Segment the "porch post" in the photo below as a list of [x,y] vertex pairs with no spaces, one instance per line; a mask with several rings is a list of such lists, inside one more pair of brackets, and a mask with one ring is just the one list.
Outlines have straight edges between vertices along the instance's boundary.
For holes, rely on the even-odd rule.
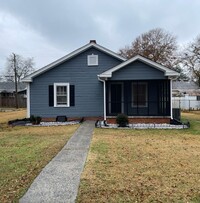
[[103,82],[103,98],[104,96],[103,101],[104,104],[103,105],[104,110],[103,111],[103,116],[105,121],[106,119],[106,78],[102,79],[99,77],[99,74],[98,76],[98,80],[102,82]]
[[27,83],[27,118],[31,117],[30,116],[30,83]]
[[170,79],[170,98],[171,102],[170,100],[171,104],[171,119],[173,119],[173,113],[172,100],[172,79]]
[[106,82],[107,81],[103,80],[104,92],[104,120],[106,120]]

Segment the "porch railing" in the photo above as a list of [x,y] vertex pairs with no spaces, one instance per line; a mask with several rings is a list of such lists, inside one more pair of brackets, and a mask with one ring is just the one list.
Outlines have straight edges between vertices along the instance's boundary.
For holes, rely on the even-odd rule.
[[129,116],[170,116],[170,102],[168,101],[162,100],[164,101],[148,101],[143,104],[145,105],[134,105],[133,102],[107,102],[107,115],[110,116],[115,116],[121,113],[123,113]]

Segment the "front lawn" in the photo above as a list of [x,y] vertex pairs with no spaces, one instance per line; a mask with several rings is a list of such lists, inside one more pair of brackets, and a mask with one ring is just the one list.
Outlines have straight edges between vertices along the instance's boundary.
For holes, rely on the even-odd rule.
[[26,116],[26,110],[24,109],[7,109],[7,112],[6,110],[1,112],[0,110],[0,126],[3,125],[7,124],[8,121],[11,120],[25,118]]
[[6,124],[8,120],[25,117],[25,110],[20,111],[6,112],[0,112],[0,179],[0,202],[17,202],[20,197],[21,197],[28,188],[33,180],[39,173],[46,164],[58,153],[78,127],[78,125],[65,126],[43,127],[26,127],[24,126],[10,127]]
[[151,202],[200,202],[200,116],[199,112],[191,112],[189,113],[183,113],[183,118],[191,120],[191,128],[187,130],[129,130],[107,129],[95,129],[94,135],[92,141],[90,150],[84,171],[82,175],[77,202],[140,202],[144,203]]

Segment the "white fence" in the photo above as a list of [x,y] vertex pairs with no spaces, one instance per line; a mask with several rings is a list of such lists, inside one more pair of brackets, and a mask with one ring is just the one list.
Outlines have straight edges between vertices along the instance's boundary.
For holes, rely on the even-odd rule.
[[200,110],[200,101],[198,101],[196,96],[187,96],[185,97],[173,97],[172,100],[172,104],[173,108],[180,108],[182,110]]

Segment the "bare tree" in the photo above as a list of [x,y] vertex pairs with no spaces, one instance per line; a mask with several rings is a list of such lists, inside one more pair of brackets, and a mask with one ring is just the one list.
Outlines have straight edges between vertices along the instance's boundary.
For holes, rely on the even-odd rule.
[[17,82],[19,82],[21,78],[25,77],[26,76],[32,72],[34,71],[34,63],[33,58],[25,58],[22,56],[15,54],[10,54],[8,58],[7,59],[5,75],[6,80],[9,81],[15,81],[15,69],[16,67],[16,72]]
[[175,79],[179,81],[181,80],[185,81],[189,81],[190,79],[189,75],[188,75],[186,70],[185,72],[185,69],[183,67],[182,62],[178,62],[175,68],[173,66],[172,70],[173,69],[178,72],[179,72],[180,75]]
[[34,68],[33,67],[34,65],[33,58],[26,58],[26,59],[19,55],[17,55],[13,53],[7,59],[6,70],[5,77],[7,81],[13,81],[15,84],[15,98],[16,108],[18,108],[18,84],[21,78],[25,77],[26,76],[32,72],[33,72]]
[[164,30],[160,28],[156,28],[144,33],[139,36],[132,42],[131,46],[125,46],[125,48],[119,50],[119,54],[128,59],[135,56],[136,55],[140,55],[145,57],[165,66],[170,67],[175,67],[175,66],[177,62],[177,56],[176,52],[178,47],[177,44],[176,37]]
[[188,45],[185,50],[183,54],[182,61],[183,64],[185,68],[189,70],[191,75],[191,79],[198,84],[199,88],[200,86],[200,35],[190,43]]

